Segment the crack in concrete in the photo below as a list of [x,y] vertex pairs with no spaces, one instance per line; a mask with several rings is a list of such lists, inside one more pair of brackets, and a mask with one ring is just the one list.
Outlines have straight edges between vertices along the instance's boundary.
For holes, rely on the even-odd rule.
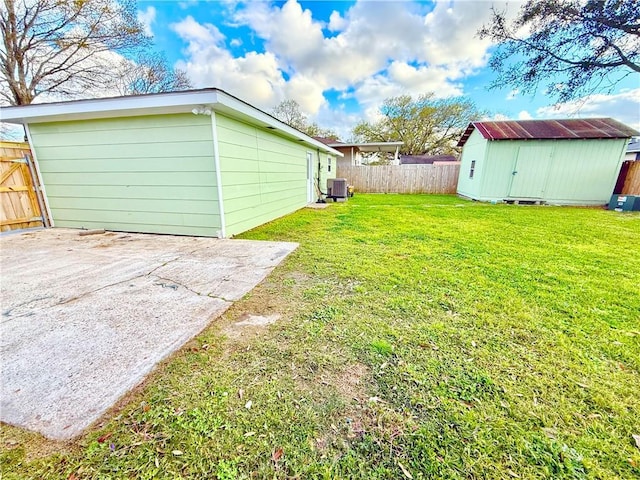
[[[169,260],[155,267],[148,272],[137,275],[106,285],[100,287],[83,293],[74,297],[60,301],[56,305],[63,305],[69,303],[102,290],[108,288],[128,282],[144,277],[150,276],[157,270],[186,256],[190,255],[204,248],[198,248],[196,249],[185,253]],[[189,290],[189,287],[184,286]],[[164,280],[173,281],[169,279]]]
[[[153,274],[159,269],[202,250],[206,250],[206,247],[200,247],[166,261],[147,272],[137,275],[87,291],[73,297],[61,300],[54,305],[64,305],[70,303],[108,288],[145,277],[152,277],[169,282],[182,287],[187,290],[197,295],[221,300],[232,304],[234,300],[208,293],[199,292],[184,284],[172,279]],[[51,297],[39,297],[34,299],[12,307],[6,310],[2,314],[3,317],[11,317],[11,312],[19,307]],[[258,270],[267,270],[274,267],[270,265],[263,267],[254,267]],[[228,277],[217,282],[216,286],[222,285],[225,281],[229,281]],[[248,258],[252,255],[240,255],[235,258]],[[166,287],[163,283],[158,285]]]
[[31,304],[39,301],[48,299],[54,297],[50,295],[38,297],[11,307],[2,312],[2,317],[6,317],[6,319],[0,322],[2,324],[12,319],[13,318],[17,318],[29,315],[27,313],[15,316],[11,315],[13,311],[23,306]]
[[[178,286],[182,287],[191,292],[197,295],[221,300],[225,302],[231,303],[234,301],[224,297],[218,296],[208,293],[202,293],[197,291],[182,283],[170,278],[162,277],[157,275],[153,275],[156,279],[162,280],[173,283],[176,287]],[[156,283],[156,285],[162,286],[166,288],[170,288],[173,286],[161,283]]]

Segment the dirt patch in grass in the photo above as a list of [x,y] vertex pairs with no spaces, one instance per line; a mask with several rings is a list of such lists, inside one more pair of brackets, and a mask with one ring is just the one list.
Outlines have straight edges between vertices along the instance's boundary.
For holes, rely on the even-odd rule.
[[0,451],[9,453],[13,450],[23,450],[25,461],[29,462],[56,454],[66,453],[72,450],[74,445],[72,441],[67,442],[53,441],[46,438],[39,434],[27,431],[23,429],[3,424],[0,429]]
[[278,312],[270,315],[256,315],[245,313],[238,318],[236,322],[229,325],[220,331],[221,333],[230,338],[236,338],[248,335],[255,335],[259,334],[259,331],[274,323],[282,317]]
[[364,382],[369,373],[369,369],[364,365],[356,362],[355,364],[349,365],[342,371],[338,373],[330,380],[327,382],[333,385],[344,399],[353,400],[362,400],[366,398],[366,387]]

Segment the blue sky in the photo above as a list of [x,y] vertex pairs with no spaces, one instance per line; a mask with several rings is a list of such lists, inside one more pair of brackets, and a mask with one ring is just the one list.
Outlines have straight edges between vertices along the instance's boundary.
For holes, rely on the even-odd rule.
[[139,17],[147,26],[159,50],[163,50],[171,63],[185,70],[196,87],[219,87],[267,111],[284,99],[294,98],[313,122],[336,130],[344,138],[359,119],[375,119],[377,108],[386,97],[406,93],[415,94],[432,91],[439,97],[467,95],[481,108],[491,112],[491,117],[520,119],[583,116],[612,116],[640,130],[640,75],[629,76],[611,92],[598,94],[557,108],[541,91],[534,96],[523,96],[508,86],[492,91],[486,89],[494,74],[486,67],[494,46],[475,37],[476,30],[489,19],[491,5],[515,15],[520,2],[460,1],[419,2],[399,1],[310,1],[290,0],[286,2],[194,1],[138,0]]

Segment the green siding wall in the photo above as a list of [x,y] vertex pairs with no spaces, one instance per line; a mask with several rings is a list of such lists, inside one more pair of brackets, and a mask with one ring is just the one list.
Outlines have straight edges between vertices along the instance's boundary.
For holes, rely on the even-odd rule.
[[584,201],[595,204],[603,204],[608,203],[613,192],[622,163],[627,144],[627,139],[557,141],[554,153],[554,158],[565,157],[567,161],[553,161],[546,188],[545,195],[549,199],[565,202]]
[[[489,141],[482,139],[486,149],[485,157],[479,182],[470,187],[463,176],[468,174],[468,166],[466,162],[480,150],[481,146],[472,144],[468,150],[464,147],[458,192],[475,199],[486,201],[525,198],[539,199],[549,203],[585,205],[605,204],[609,201],[620,169],[626,144],[626,139],[543,140]],[[521,176],[514,182],[514,171]],[[475,135],[482,137],[475,130],[469,140]]]
[[210,117],[190,114],[176,114],[34,124],[30,125],[30,131],[56,226],[78,228],[82,227],[137,232],[217,236],[221,227],[218,203]]
[[[477,130],[474,130],[468,139],[464,147],[461,157],[461,164],[457,188],[458,193],[467,197],[474,198],[480,193],[481,188],[487,148],[487,142]],[[475,161],[475,166],[473,178],[470,178],[470,172],[472,161]]]
[[[313,153],[314,163],[314,171],[317,171],[317,152],[310,147],[220,114],[216,114],[219,154],[226,228],[226,235],[232,236],[299,209],[307,204],[307,152]],[[326,155],[321,153],[323,187],[326,188]],[[335,170],[330,173],[335,176]]]
[[[336,178],[337,160],[335,156],[320,152],[320,156],[321,160],[320,179],[320,185],[323,192],[326,193],[327,191],[327,179]],[[331,164],[331,170],[329,171],[328,165]],[[317,153],[316,158],[317,160]]]

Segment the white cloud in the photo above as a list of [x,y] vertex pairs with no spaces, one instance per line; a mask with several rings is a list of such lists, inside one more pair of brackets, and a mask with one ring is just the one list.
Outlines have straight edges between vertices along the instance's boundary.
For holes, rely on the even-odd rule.
[[238,47],[242,45],[243,43],[241,39],[239,38],[235,38],[230,41],[230,46],[234,47]]
[[149,36],[154,36],[152,26],[155,21],[156,17],[156,9],[152,6],[148,6],[144,11],[138,10],[137,13],[137,19],[144,27],[144,33]]
[[337,11],[333,11],[330,16],[330,20],[328,25],[328,29],[333,32],[340,31],[346,27],[347,23],[343,17]]
[[[322,23],[313,19],[311,11],[303,8],[296,0],[288,0],[282,7],[262,2],[251,2],[236,9],[233,19],[239,25],[249,26],[265,43],[265,48],[276,56],[280,68],[288,73],[294,83],[298,74],[304,78],[314,97],[330,88],[340,91],[354,87],[356,99],[367,102],[381,102],[386,96],[405,92],[415,94],[432,90],[440,97],[463,94],[460,80],[487,65],[489,41],[472,38],[476,30],[491,17],[490,4],[486,2],[439,2],[433,7],[414,2],[373,2],[359,1],[342,15],[333,11],[327,28],[340,33],[331,37],[324,37]],[[501,8],[507,3],[497,2],[497,8]],[[302,104],[304,99],[294,98]]]
[[180,22],[172,24],[171,27],[182,39],[188,42],[189,48],[193,46],[199,46],[214,45],[224,40],[224,36],[215,25],[209,24],[199,24],[192,16],[188,16]]
[[357,113],[350,113],[346,112],[343,105],[339,105],[335,108],[331,108],[328,103],[325,103],[319,110],[317,114],[310,117],[309,120],[316,123],[322,127],[326,127],[332,129],[343,141],[350,138],[352,129],[363,117]]
[[520,92],[520,90],[516,88],[512,90],[507,94],[506,99],[508,101],[514,100],[518,95]]
[[[311,11],[302,7],[297,0],[289,0],[283,4],[264,2],[225,2],[228,13],[227,25],[231,27],[246,26],[264,43],[265,53],[255,53],[236,58],[226,49],[221,32],[214,25],[200,24],[190,16],[173,25],[173,29],[187,43],[186,60],[178,65],[186,70],[196,85],[214,85],[232,89],[237,95],[250,101],[256,98],[273,101],[269,108],[286,97],[296,100],[308,115],[314,116],[327,106],[323,93],[332,89],[344,97],[355,98],[369,115],[387,97],[403,93],[416,94],[433,91],[439,98],[464,94],[462,80],[487,65],[489,41],[473,38],[478,28],[491,17],[491,3],[439,1],[434,5],[417,2],[372,2],[360,0],[343,13],[332,12],[328,24],[314,19]],[[245,75],[257,68],[263,70],[263,76],[250,81]],[[507,2],[496,2],[494,7],[503,9]],[[337,34],[325,37],[325,29]],[[234,39],[229,46],[237,46]]]
[[216,87],[221,88],[263,109],[269,109],[284,98],[283,89],[285,83],[275,57],[271,52],[263,53],[249,52],[241,57],[234,57],[224,46],[225,36],[212,24],[200,24],[190,16],[170,26],[187,45],[185,51],[187,59],[178,62],[176,66],[185,70],[196,87]]
[[496,113],[491,117],[487,117],[483,118],[483,120],[490,121],[503,121],[512,120],[509,116],[502,113]]
[[183,1],[179,1],[178,4],[179,8],[183,9],[184,10],[188,9],[193,6],[197,5],[198,1],[196,0],[185,0]]
[[583,97],[573,101],[552,106],[548,106],[540,108],[536,111],[537,117],[548,118],[612,117],[640,131],[640,88],[636,89],[626,90],[616,94],[595,94]]
[[523,110],[519,112],[518,117],[519,120],[530,120],[533,118],[531,114],[527,111],[525,110]]

